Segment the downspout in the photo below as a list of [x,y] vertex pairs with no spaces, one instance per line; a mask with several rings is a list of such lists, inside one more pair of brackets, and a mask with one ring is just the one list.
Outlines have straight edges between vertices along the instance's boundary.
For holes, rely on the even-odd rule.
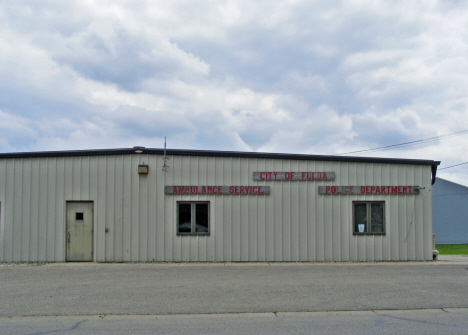
[[431,166],[432,176],[432,186],[435,183],[436,179],[436,175],[438,166],[440,163],[441,162],[436,162],[436,164],[434,164]]

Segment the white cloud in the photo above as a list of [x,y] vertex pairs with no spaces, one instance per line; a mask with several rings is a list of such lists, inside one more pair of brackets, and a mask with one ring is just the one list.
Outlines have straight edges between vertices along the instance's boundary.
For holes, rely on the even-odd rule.
[[4,151],[14,151],[23,150],[27,145],[38,137],[38,133],[34,128],[34,122],[31,120],[24,117],[12,115],[1,110],[0,111],[0,148]]
[[318,154],[329,154],[331,149],[340,143],[347,142],[352,137],[352,123],[349,116],[342,116],[334,110],[328,106],[322,105],[311,111],[304,113],[302,118],[296,118],[287,122],[283,122],[281,127],[276,128],[269,141],[260,147],[259,151],[274,152],[288,152]]
[[[51,0],[38,2],[4,2],[0,4],[0,111],[0,151],[78,149],[102,147],[161,146],[165,135],[171,147],[228,150],[251,150],[331,154],[399,143],[445,134],[464,129],[468,123],[468,42],[468,5],[462,2],[432,1],[421,2],[352,0],[344,2],[231,0],[217,3],[206,0],[142,1],[60,2]],[[446,166],[468,160],[464,155],[467,139],[460,137],[427,145],[376,153],[382,156],[441,159]],[[460,180],[468,176],[466,168],[461,167],[451,176]]]

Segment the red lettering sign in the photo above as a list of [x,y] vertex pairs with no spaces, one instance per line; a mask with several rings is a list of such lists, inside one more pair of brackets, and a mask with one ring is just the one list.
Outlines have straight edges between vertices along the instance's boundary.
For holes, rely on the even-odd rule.
[[253,172],[253,179],[261,181],[270,181],[268,180],[277,181],[284,181],[282,180],[291,181],[330,181],[335,180],[335,172],[290,172],[292,171],[285,172],[275,172],[263,171],[261,172]]
[[318,186],[318,194],[336,194],[349,195],[353,194],[360,195],[379,195],[383,194],[392,195],[396,195],[419,194],[419,186]]
[[165,186],[165,194],[180,195],[266,195],[270,194],[270,186]]

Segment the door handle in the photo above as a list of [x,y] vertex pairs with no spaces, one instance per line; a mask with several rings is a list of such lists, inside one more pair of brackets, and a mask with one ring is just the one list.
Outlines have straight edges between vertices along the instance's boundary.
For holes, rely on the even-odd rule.
[[70,231],[68,231],[67,234],[67,240],[69,244],[70,242]]

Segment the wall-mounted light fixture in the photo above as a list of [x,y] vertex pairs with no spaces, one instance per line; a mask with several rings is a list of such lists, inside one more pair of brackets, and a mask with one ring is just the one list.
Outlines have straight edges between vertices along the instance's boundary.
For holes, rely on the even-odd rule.
[[141,174],[148,174],[148,165],[138,165],[138,173]]

